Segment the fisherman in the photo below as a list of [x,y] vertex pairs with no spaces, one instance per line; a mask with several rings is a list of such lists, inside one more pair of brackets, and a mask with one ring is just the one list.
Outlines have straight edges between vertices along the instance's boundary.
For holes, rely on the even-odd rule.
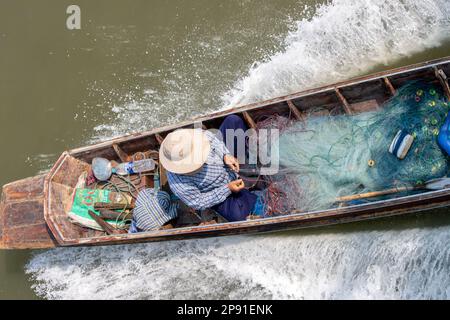
[[234,114],[225,118],[219,129],[221,138],[208,131],[197,129],[180,129],[168,134],[160,146],[160,162],[167,171],[168,182],[172,192],[190,207],[196,210],[201,210],[212,208],[228,221],[243,221],[251,213],[258,197],[245,188],[244,181],[238,177],[239,167],[239,162],[237,158],[238,145],[234,143],[233,156],[226,146],[226,131],[242,129],[244,133],[248,129],[242,119]]

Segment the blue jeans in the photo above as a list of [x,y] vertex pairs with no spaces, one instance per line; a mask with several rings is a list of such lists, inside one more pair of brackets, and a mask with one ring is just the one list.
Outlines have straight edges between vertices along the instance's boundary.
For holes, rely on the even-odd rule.
[[[213,209],[221,215],[227,220],[231,222],[234,221],[241,221],[246,220],[246,218],[252,211],[258,197],[246,189],[244,189],[237,193],[233,193],[223,202],[213,207]],[[235,129],[233,130],[241,129],[245,131],[248,129],[243,120],[238,115],[229,115],[224,120],[219,129],[221,132],[225,144],[227,144],[226,137],[226,130],[229,129]],[[229,151],[237,158],[237,138],[235,138],[234,149]]]

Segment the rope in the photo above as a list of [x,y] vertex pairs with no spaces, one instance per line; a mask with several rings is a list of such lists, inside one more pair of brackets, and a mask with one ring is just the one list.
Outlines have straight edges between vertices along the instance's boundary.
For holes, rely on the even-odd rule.
[[[126,201],[123,208],[116,212],[120,213],[115,220],[117,230],[118,229],[126,229],[128,224],[132,221],[128,218],[131,214],[131,212],[128,212],[126,208],[130,205],[127,195],[130,195],[136,201],[138,194],[140,190],[136,186],[140,184],[143,177],[148,176],[154,176],[155,173],[140,173],[138,175],[132,176],[130,175],[124,176],[113,174],[109,181],[101,182],[102,181],[97,181],[94,186],[95,189],[101,189],[108,190],[119,193]],[[118,178],[121,182],[113,182],[112,179],[113,176]],[[155,168],[155,172],[158,170],[158,164]]]

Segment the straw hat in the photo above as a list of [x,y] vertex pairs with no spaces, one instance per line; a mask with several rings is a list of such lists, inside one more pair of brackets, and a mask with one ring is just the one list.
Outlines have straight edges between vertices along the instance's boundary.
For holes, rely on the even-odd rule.
[[179,129],[167,135],[160,147],[159,156],[160,161],[164,168],[173,173],[181,174],[185,174],[193,172],[201,168],[206,161],[210,151],[210,143],[204,131],[200,129]]

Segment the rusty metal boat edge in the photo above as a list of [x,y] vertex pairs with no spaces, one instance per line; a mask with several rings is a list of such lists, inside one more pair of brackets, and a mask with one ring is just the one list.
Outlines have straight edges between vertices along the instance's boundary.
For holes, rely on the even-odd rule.
[[302,119],[304,112],[314,108],[314,104],[326,105],[340,104],[344,113],[363,112],[387,99],[390,94],[395,94],[395,88],[409,80],[420,79],[442,85],[448,97],[448,80],[436,77],[438,70],[450,74],[450,57],[439,59],[376,73],[260,102],[233,108],[179,123],[148,131],[120,137],[85,147],[77,148],[63,153],[47,174],[21,180],[5,185],[2,192],[0,204],[0,249],[26,249],[49,248],[59,246],[89,246],[174,240],[266,232],[314,227],[372,219],[450,206],[450,189],[424,193],[365,204],[307,213],[300,213],[263,219],[147,232],[135,234],[103,235],[96,233],[84,233],[78,230],[70,230],[70,226],[65,220],[64,203],[70,188],[75,183],[71,173],[80,171],[96,156],[115,157],[113,144],[119,145],[126,151],[131,152],[157,146],[158,138],[177,128],[189,126],[196,122],[201,121],[209,127],[216,127],[223,117],[230,114],[241,114],[248,123],[252,126],[252,117],[268,113],[293,114],[298,120]]

